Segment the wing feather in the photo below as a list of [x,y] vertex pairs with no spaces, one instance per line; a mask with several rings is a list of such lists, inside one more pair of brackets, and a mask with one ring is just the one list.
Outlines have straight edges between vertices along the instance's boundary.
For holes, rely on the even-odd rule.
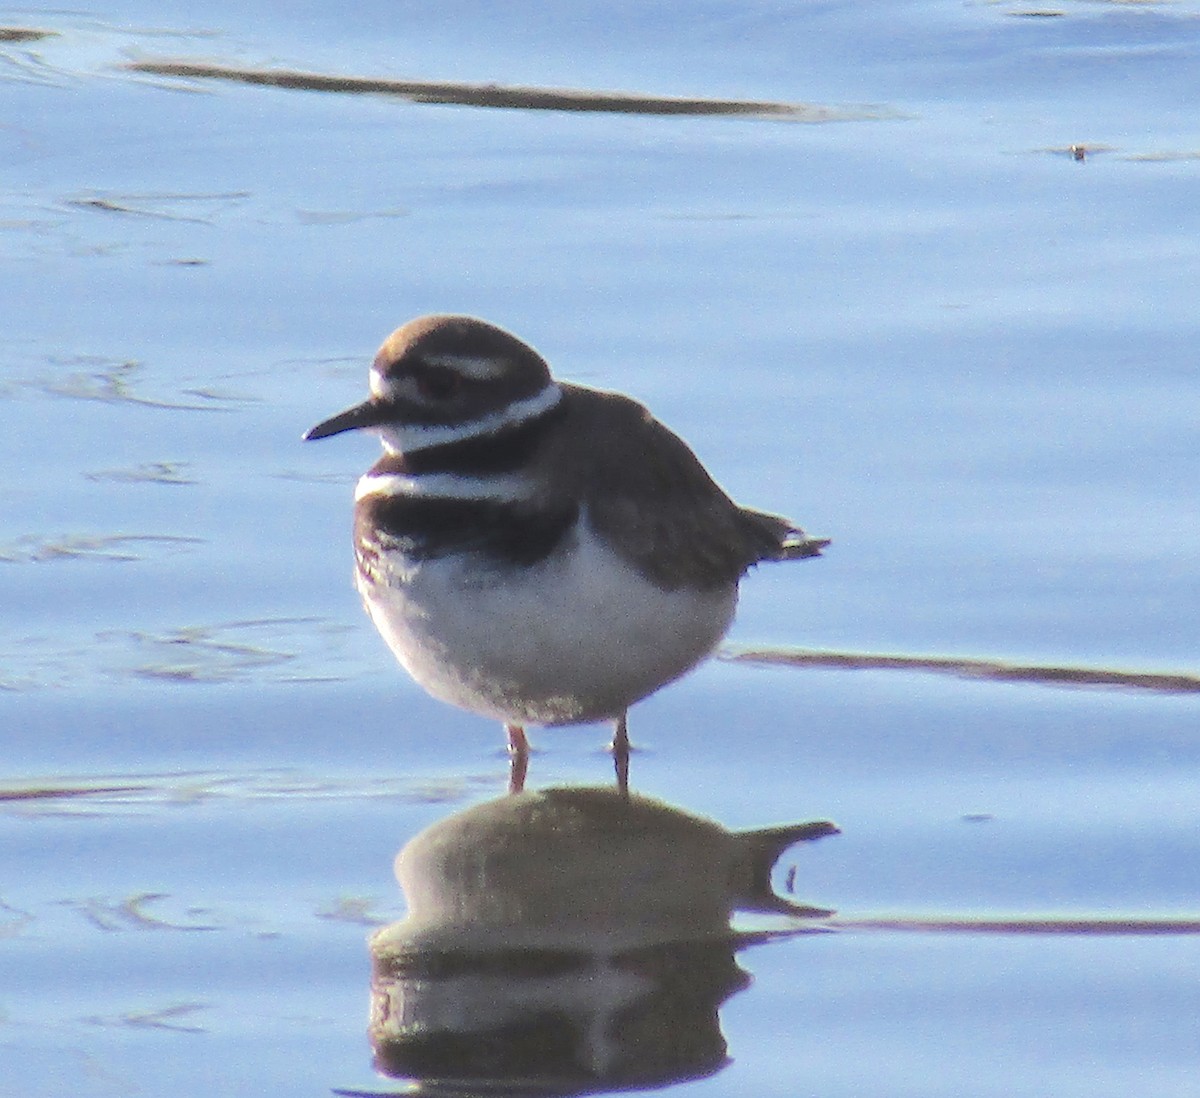
[[827,541],[810,537],[785,518],[739,507],[710,476],[687,444],[636,402],[618,394],[565,385],[569,414],[563,433],[570,445],[547,457],[558,463],[556,476],[568,475],[594,532],[624,554],[645,576],[665,588],[715,589],[734,583],[752,566],[763,561],[798,559],[818,554]]

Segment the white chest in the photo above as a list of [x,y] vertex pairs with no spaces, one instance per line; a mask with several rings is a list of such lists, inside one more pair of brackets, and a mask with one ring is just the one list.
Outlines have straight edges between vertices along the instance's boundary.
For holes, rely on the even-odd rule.
[[360,577],[359,586],[376,627],[412,677],[435,697],[469,710],[507,721],[558,724],[611,718],[702,661],[722,638],[732,619],[738,593],[735,583],[716,591],[662,590],[629,567],[581,523],[560,549],[531,569],[498,569],[474,555],[446,557],[415,564],[396,559],[384,566],[374,583]]

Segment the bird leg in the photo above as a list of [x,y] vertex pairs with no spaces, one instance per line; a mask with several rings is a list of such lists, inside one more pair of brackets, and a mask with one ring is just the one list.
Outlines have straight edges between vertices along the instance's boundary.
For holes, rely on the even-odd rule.
[[529,755],[529,744],[523,726],[506,723],[505,728],[508,738],[508,748],[510,756],[510,770],[509,793],[515,794],[523,791],[527,772]]
[[628,797],[628,787],[630,748],[627,726],[627,714],[623,711],[615,722],[614,733],[611,748],[614,758],[614,763],[618,791],[624,797]]

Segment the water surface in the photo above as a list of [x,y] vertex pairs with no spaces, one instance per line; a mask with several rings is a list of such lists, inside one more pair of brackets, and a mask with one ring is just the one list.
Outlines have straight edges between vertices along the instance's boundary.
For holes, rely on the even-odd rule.
[[[0,13],[0,25],[45,32],[0,40],[0,296],[9,303],[0,340],[0,724],[6,769],[0,779],[0,1092],[29,1096],[401,1090],[372,1067],[368,933],[406,915],[391,860],[421,830],[505,791],[500,729],[432,702],[404,678],[360,611],[350,584],[349,499],[354,478],[373,458],[370,439],[302,446],[302,430],[362,396],[369,357],[390,328],[424,311],[476,312],[528,338],[563,375],[646,399],[745,503],[785,512],[835,541],[824,560],[758,571],[745,583],[733,648],[901,657],[856,670],[819,663],[716,661],[634,710],[634,789],[732,830],[831,818],[842,834],[786,850],[774,872],[778,892],[837,914],[735,953],[753,982],[719,1006],[729,1062],[678,1092],[840,1095],[1192,1094],[1197,1066],[1200,751],[1195,693],[1138,685],[1137,676],[1197,676],[1197,274],[1195,76],[1200,8],[1186,3],[774,4],[420,4],[278,8],[210,3],[181,10],[128,2],[76,13],[39,5]],[[175,61],[223,69],[802,106],[792,117],[520,109],[164,75],[149,67]],[[538,734],[530,787],[601,785],[610,780],[602,727]],[[906,661],[933,659],[1110,674],[1103,686],[934,673]]]

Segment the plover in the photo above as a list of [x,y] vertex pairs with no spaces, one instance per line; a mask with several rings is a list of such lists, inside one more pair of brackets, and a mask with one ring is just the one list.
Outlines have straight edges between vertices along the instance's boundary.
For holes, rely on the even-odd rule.
[[613,721],[618,783],[626,788],[629,750],[627,708],[686,673],[711,653],[732,623],[740,578],[756,563],[817,557],[828,540],[809,536],[788,519],[739,506],[716,484],[688,446],[639,403],[621,394],[556,380],[536,350],[499,327],[472,317],[441,315],[415,319],[389,335],[370,366],[370,398],[308,430],[306,440],[363,428],[379,434],[385,452],[355,488],[356,583],[377,629],[409,674],[435,698],[505,723],[512,757],[512,788],[522,788],[528,754],[525,726]]

